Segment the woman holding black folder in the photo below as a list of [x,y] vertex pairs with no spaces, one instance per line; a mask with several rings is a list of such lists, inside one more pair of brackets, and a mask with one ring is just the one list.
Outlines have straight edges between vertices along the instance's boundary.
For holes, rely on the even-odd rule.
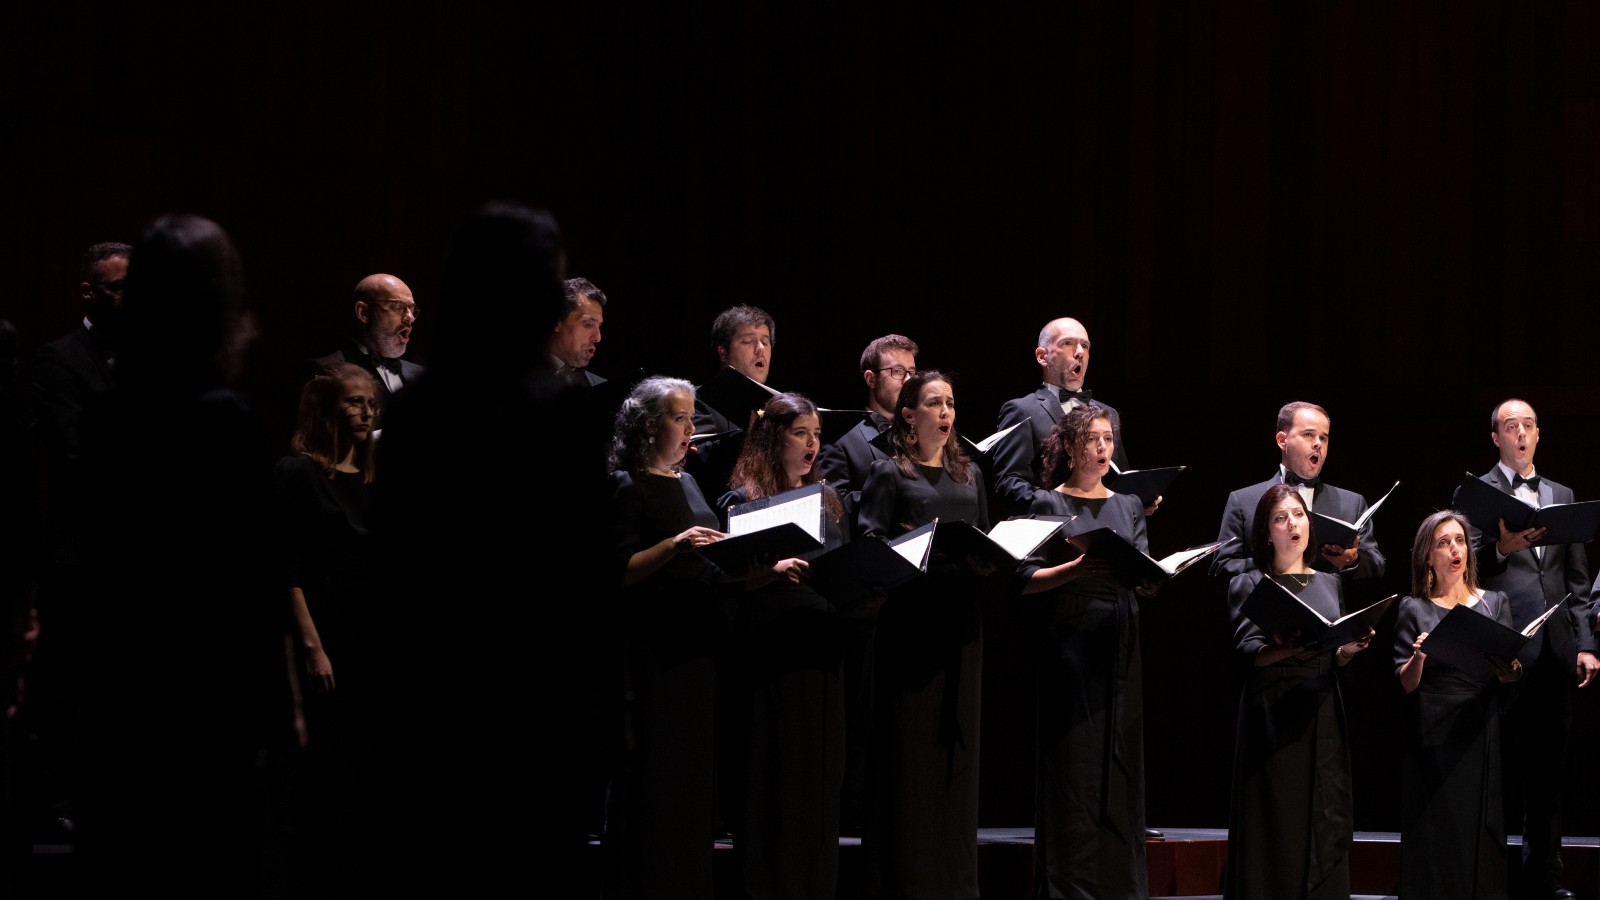
[[1348,855],[1353,836],[1353,806],[1348,736],[1337,671],[1368,646],[1373,632],[1337,647],[1320,648],[1302,643],[1292,634],[1267,634],[1245,614],[1246,602],[1268,577],[1330,622],[1345,615],[1341,578],[1312,569],[1319,547],[1305,503],[1296,487],[1281,483],[1266,490],[1253,513],[1250,549],[1256,569],[1233,577],[1228,596],[1239,660],[1245,671],[1238,718],[1224,890],[1227,900],[1277,900],[1350,898]]
[[[1021,569],[1031,614],[1038,619],[1038,739],[1035,829],[1035,897],[1148,898],[1146,869],[1141,670],[1136,592],[1120,583],[1105,559],[1079,554],[1065,540],[1052,539],[1026,560]],[[1113,493],[1102,484],[1115,448],[1112,424],[1104,407],[1088,402],[1066,413],[1042,445],[1044,482],[1056,488],[1037,494],[1029,512],[1039,516],[1074,517],[1064,532],[1075,535],[1106,527],[1144,552],[1148,552],[1142,501],[1135,495]]]
[[1397,617],[1394,654],[1397,675],[1407,694],[1407,730],[1403,770],[1401,897],[1411,900],[1481,900],[1507,897],[1506,839],[1503,818],[1499,711],[1502,701],[1498,683],[1517,681],[1521,674],[1520,662],[1491,659],[1494,680],[1475,678],[1439,660],[1430,661],[1421,648],[1428,635],[1453,608],[1465,607],[1510,628],[1512,619],[1507,596],[1480,588],[1468,521],[1459,513],[1447,509],[1427,517],[1419,529],[1412,548],[1412,595],[1402,599]]
[[620,614],[631,756],[624,773],[613,785],[608,814],[606,896],[712,897],[714,716],[716,679],[717,587],[727,576],[695,551],[723,537],[717,518],[694,480],[681,472],[694,426],[694,387],[685,380],[656,376],[639,382],[618,412],[612,446],[608,512],[611,536],[623,587]]
[[[735,627],[733,711],[724,721],[733,732],[737,774],[734,843],[744,897],[832,899],[836,894],[840,829],[839,806],[844,760],[840,630],[833,605],[806,583],[808,560],[845,543],[849,535],[839,498],[826,486],[821,487],[824,545],[802,557],[779,561],[776,568],[783,576],[758,586],[753,581],[739,598]],[[822,443],[818,409],[802,395],[780,394],[767,402],[746,437],[730,478],[733,489],[719,500],[719,510],[819,483],[815,463]]]
[[[994,569],[975,560],[953,559],[934,551],[923,575],[894,590],[880,609],[874,649],[874,729],[870,737],[863,852],[863,898],[977,898],[977,831],[981,645],[978,599],[983,577]],[[884,434],[891,458],[873,462],[863,489],[858,516],[865,539],[893,539],[932,521],[962,520],[986,532],[989,528],[985,486],[978,465],[962,452],[955,430],[955,402],[951,384],[938,371],[924,370],[907,377],[898,396],[892,427]]]

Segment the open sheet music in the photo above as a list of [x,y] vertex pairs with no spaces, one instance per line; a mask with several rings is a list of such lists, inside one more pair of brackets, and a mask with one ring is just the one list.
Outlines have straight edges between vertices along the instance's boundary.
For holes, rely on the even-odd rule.
[[1536,543],[1540,545],[1554,545],[1589,542],[1600,530],[1600,501],[1583,501],[1535,508],[1468,473],[1458,489],[1455,501],[1458,509],[1467,516],[1472,525],[1489,537],[1497,539],[1499,535],[1498,521],[1503,519],[1509,531],[1519,531],[1540,527],[1548,529],[1546,535]]
[[1303,592],[1296,594],[1270,577],[1263,577],[1241,607],[1241,612],[1268,636],[1278,636],[1320,649],[1342,645],[1366,636],[1396,599],[1398,595],[1391,595],[1369,606],[1330,621],[1305,600],[1317,591],[1327,591],[1319,597],[1327,608],[1338,609],[1338,598],[1336,582],[1314,578]]
[[1373,515],[1400,484],[1397,480],[1387,493],[1375,503],[1369,506],[1355,522],[1347,522],[1341,519],[1315,512],[1311,513],[1314,525],[1316,539],[1319,544],[1336,544],[1346,547],[1353,546]]

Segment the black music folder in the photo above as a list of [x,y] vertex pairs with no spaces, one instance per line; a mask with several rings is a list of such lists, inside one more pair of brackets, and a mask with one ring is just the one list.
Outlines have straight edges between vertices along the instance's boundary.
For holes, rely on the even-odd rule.
[[1173,577],[1236,539],[1208,543],[1178,551],[1158,560],[1140,550],[1126,538],[1110,528],[1102,527],[1069,537],[1071,543],[1085,553],[1101,557],[1109,562],[1118,581],[1126,587],[1135,588],[1148,581],[1159,584]]
[[1375,512],[1389,497],[1401,482],[1397,481],[1386,494],[1370,506],[1354,523],[1312,511],[1311,516],[1313,520],[1315,537],[1318,544],[1336,544],[1343,547],[1354,546],[1360,533],[1364,530]]
[[729,507],[727,537],[699,548],[697,552],[724,570],[743,571],[751,558],[787,559],[817,550],[825,544],[823,484],[817,483]]
[[731,572],[744,572],[752,558],[777,560],[801,556],[824,545],[812,536],[802,527],[792,522],[741,535],[727,537],[699,547],[696,552],[723,570]]
[[963,521],[957,520],[939,523],[934,538],[934,547],[950,559],[964,561],[967,556],[973,556],[998,568],[1013,568],[1064,526],[1063,522],[1027,516],[1009,518],[998,523],[987,533]]
[[1453,666],[1473,678],[1484,682],[1496,676],[1489,657],[1495,657],[1508,664],[1555,611],[1564,607],[1566,598],[1557,601],[1521,630],[1509,627],[1470,608],[1460,605],[1451,608],[1424,640],[1420,650],[1429,657],[1425,665],[1435,659]]
[[810,561],[808,584],[836,605],[849,605],[865,597],[873,587],[894,588],[926,572],[936,521],[919,527],[895,539],[887,541],[872,537],[857,538]]
[[716,375],[696,389],[696,398],[706,404],[742,430],[744,423],[748,422],[751,411],[760,409],[779,392],[731,368],[723,367]]
[[[957,431],[957,435],[966,454],[984,466],[988,465],[992,449],[1002,439],[1023,423],[1019,423],[998,431],[979,441],[974,441]],[[884,431],[873,437],[871,442],[886,454],[890,453],[887,437],[888,432]]]
[[1539,527],[1549,529],[1538,545],[1557,545],[1590,542],[1600,530],[1600,501],[1586,501],[1545,506],[1537,509],[1468,473],[1459,487],[1455,499],[1456,506],[1476,528],[1492,539],[1499,539],[1498,521],[1503,518],[1509,530],[1518,531]]
[[1292,636],[1297,643],[1319,649],[1345,644],[1364,636],[1374,627],[1399,595],[1391,595],[1367,607],[1330,621],[1301,598],[1313,591],[1327,591],[1319,596],[1328,599],[1332,608],[1338,608],[1337,582],[1325,579],[1315,579],[1299,596],[1271,578],[1264,576],[1244,602],[1241,612],[1267,635]]
[[1181,466],[1134,470],[1116,471],[1114,464],[1112,470],[1107,473],[1102,482],[1117,493],[1137,495],[1143,506],[1150,507],[1163,493],[1186,467]]

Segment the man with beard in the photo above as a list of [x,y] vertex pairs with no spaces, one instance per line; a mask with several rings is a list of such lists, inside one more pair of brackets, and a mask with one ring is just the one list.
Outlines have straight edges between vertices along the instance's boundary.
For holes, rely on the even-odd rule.
[[[1510,600],[1513,627],[1520,630],[1564,597],[1568,607],[1553,614],[1518,654],[1524,675],[1514,686],[1501,720],[1505,744],[1507,828],[1522,826],[1522,884],[1511,888],[1512,895],[1538,900],[1569,900],[1575,895],[1561,886],[1561,793],[1569,788],[1563,774],[1572,719],[1573,691],[1589,684],[1600,667],[1584,545],[1544,545],[1545,528],[1509,531],[1502,518],[1496,536],[1472,529],[1482,587],[1504,593]],[[1533,460],[1541,435],[1535,411],[1524,401],[1509,398],[1493,410],[1491,438],[1498,450],[1499,462],[1479,479],[1535,508],[1575,501],[1572,489],[1538,475]]]
[[[1118,470],[1129,469],[1118,411],[1084,389],[1090,354],[1090,339],[1084,326],[1074,318],[1058,318],[1048,323],[1040,332],[1033,356],[1043,371],[1044,381],[1033,393],[1006,402],[1000,410],[996,431],[1018,425],[1014,431],[1000,440],[992,451],[995,476],[995,493],[1005,514],[1026,514],[1036,491],[1054,488],[1042,483],[1040,449],[1054,427],[1069,410],[1092,399],[1106,410],[1113,429],[1114,444],[1112,461]],[[1159,499],[1146,512],[1153,513]]]
[[417,316],[417,305],[408,286],[396,276],[385,274],[373,274],[362,279],[355,288],[354,310],[356,327],[353,335],[340,350],[312,360],[307,366],[306,375],[324,366],[339,362],[348,362],[366,369],[377,380],[377,399],[380,412],[392,395],[421,375],[425,367],[400,358],[405,354]]
[[[1225,586],[1236,575],[1254,568],[1249,545],[1254,510],[1263,494],[1274,484],[1284,483],[1296,486],[1308,510],[1351,522],[1358,520],[1369,506],[1361,495],[1326,484],[1320,476],[1328,455],[1330,420],[1324,408],[1297,400],[1282,407],[1278,413],[1276,439],[1281,455],[1279,471],[1265,481],[1230,493],[1217,540],[1239,539],[1216,551],[1210,572]],[[1386,562],[1375,541],[1373,526],[1369,521],[1353,547],[1323,543],[1314,564],[1315,569],[1339,574],[1349,580],[1377,579],[1384,574]]]

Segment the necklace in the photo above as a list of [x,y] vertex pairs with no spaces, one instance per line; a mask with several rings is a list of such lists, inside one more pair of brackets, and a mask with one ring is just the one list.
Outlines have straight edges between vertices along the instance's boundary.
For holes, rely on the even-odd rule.
[[1311,573],[1307,573],[1302,576],[1297,577],[1295,573],[1284,573],[1284,577],[1289,579],[1303,588],[1307,586],[1311,577]]

